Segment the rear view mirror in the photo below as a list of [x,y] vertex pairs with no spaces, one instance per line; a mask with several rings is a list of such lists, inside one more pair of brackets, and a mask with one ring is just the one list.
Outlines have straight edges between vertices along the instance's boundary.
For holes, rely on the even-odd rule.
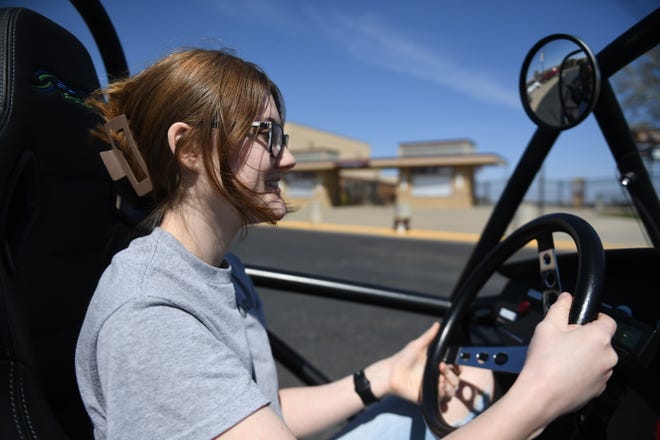
[[586,45],[578,39],[570,35],[556,34],[540,40],[527,54],[522,67],[519,86],[523,107],[532,120],[538,125],[557,130],[562,130],[573,127],[585,119],[593,109],[597,101],[600,89],[600,74],[596,59]]

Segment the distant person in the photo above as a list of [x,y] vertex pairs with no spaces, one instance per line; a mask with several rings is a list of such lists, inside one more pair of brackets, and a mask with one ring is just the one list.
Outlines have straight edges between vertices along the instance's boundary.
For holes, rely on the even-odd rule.
[[[135,76],[109,85],[104,94],[90,101],[111,129],[108,134],[101,125],[95,134],[118,145],[121,152],[113,164],[122,168],[139,192],[148,192],[155,207],[149,219],[152,231],[116,255],[102,276],[87,312],[77,345],[76,368],[80,391],[97,438],[285,439],[312,434],[343,421],[370,406],[342,432],[343,438],[433,438],[429,431],[410,432],[422,416],[417,408],[427,347],[438,330],[437,324],[393,355],[365,367],[356,374],[322,386],[278,389],[276,369],[269,345],[261,303],[239,260],[227,251],[234,238],[250,224],[279,221],[288,211],[279,187],[283,174],[295,166],[283,129],[285,112],[280,91],[260,68],[223,51],[189,50],[170,55]],[[562,295],[539,326],[530,346],[526,365],[511,390],[486,410],[493,391],[493,375],[485,370],[438,365],[439,393],[445,418],[456,425],[474,419],[449,437],[454,438],[523,439],[538,431],[556,417],[578,407],[603,391],[617,358],[609,343],[615,327],[613,320],[603,315],[584,327],[566,325],[571,296]],[[468,407],[454,393],[463,381],[480,391],[475,404]],[[359,395],[355,389],[356,382],[365,388]]]

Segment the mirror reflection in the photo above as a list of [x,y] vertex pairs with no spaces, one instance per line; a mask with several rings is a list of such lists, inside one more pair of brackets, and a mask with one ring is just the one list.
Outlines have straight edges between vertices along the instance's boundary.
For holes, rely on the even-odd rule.
[[527,64],[524,68],[524,79],[523,102],[535,122],[558,129],[570,128],[585,119],[593,108],[597,99],[599,87],[599,77],[594,56],[575,41],[562,37],[562,38],[550,40],[528,55]]

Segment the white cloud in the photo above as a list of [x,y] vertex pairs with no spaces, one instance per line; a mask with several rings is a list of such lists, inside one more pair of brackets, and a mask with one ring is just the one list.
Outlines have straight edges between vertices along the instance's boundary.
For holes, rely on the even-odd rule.
[[321,33],[327,36],[357,61],[443,86],[483,102],[516,109],[520,106],[517,91],[512,91],[498,83],[486,72],[478,72],[465,66],[436,48],[431,49],[410,38],[398,28],[386,24],[380,17],[373,15],[348,16],[340,12],[329,10],[327,5],[313,2],[293,0],[275,2],[267,0],[244,0],[240,2],[225,0],[212,0],[220,13],[226,17],[245,23],[258,24],[264,28],[279,32],[296,34],[299,39],[310,33]]
[[481,101],[512,108],[519,108],[519,101],[516,92],[512,92],[496,82],[485,72],[476,72],[462,65],[456,60],[436,50],[430,49],[416,42],[391,26],[387,26],[380,20],[372,16],[351,17],[343,16],[331,17],[327,14],[315,16],[320,28],[358,61],[416,78],[426,80],[447,87]]
[[[281,32],[289,32],[299,29],[303,21],[298,13],[302,11],[302,6],[298,5],[296,1],[292,2],[285,2],[265,0],[243,0],[239,1],[231,0],[210,0],[221,15],[232,20],[250,25],[255,25],[264,29],[275,30]],[[291,3],[285,6],[284,3]]]

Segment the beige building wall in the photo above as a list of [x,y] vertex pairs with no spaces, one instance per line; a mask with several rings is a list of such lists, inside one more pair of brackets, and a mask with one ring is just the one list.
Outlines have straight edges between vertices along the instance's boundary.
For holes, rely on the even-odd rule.
[[[340,161],[363,160],[368,160],[371,156],[371,148],[368,143],[322,130],[291,122],[287,122],[285,129],[289,135],[289,148],[295,158],[297,152],[301,152],[317,150],[329,150],[336,151]],[[342,170],[341,176],[368,179],[377,179],[381,173],[377,170],[371,169],[362,169],[358,170]]]
[[397,203],[411,206],[447,208],[465,208],[474,206],[474,175],[475,169],[471,166],[457,166],[452,168],[451,183],[451,193],[446,196],[420,197],[413,194],[412,187],[412,168],[403,168],[399,170],[399,174],[400,178],[396,193]]
[[[300,165],[305,162],[306,157],[313,157],[315,152],[321,154],[328,151],[335,152],[339,161],[344,162],[367,160],[371,157],[371,148],[368,143],[293,122],[287,122],[284,129],[289,135],[289,149]],[[315,200],[325,206],[339,203],[340,197],[338,191],[339,177],[369,180],[376,180],[380,178],[380,171],[375,169],[343,169],[339,173],[331,171],[317,172],[316,183],[312,198],[299,198],[288,196],[287,198],[292,204],[300,206]]]
[[[399,168],[400,179],[397,191],[397,203],[413,206],[422,206],[460,208],[469,207],[474,204],[474,180],[475,166],[468,166],[453,165],[449,167],[433,167],[442,172],[450,179],[445,194],[421,195],[415,191],[413,174],[416,168]],[[466,156],[475,154],[477,148],[470,139],[454,139],[450,140],[421,141],[401,143],[398,151],[399,157],[404,158],[446,157],[452,155]]]
[[286,122],[285,130],[289,135],[289,147],[292,152],[319,149],[331,149],[337,151],[341,159],[365,159],[370,157],[371,149],[367,143],[314,128],[291,122]]

